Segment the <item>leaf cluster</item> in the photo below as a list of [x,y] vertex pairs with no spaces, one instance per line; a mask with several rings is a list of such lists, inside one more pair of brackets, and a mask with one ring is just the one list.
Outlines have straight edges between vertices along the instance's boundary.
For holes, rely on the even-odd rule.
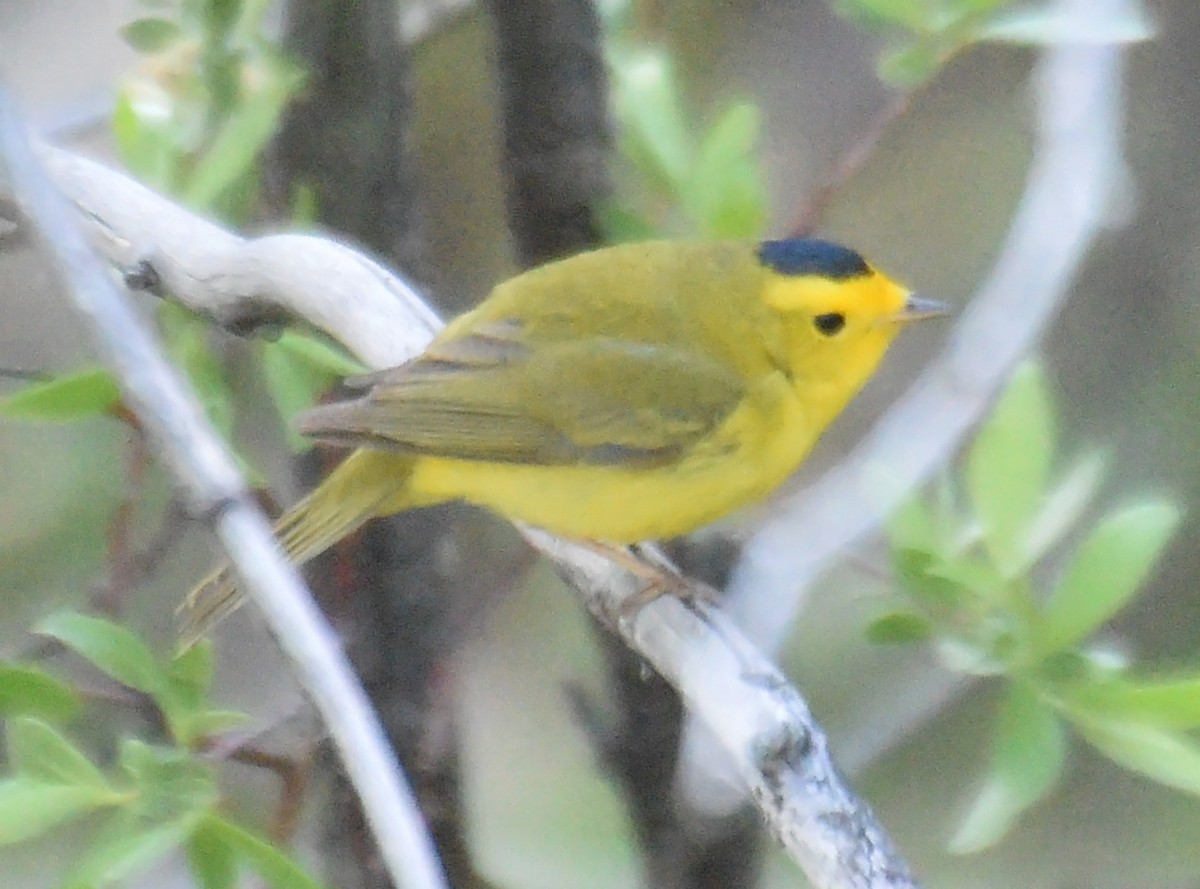
[[[1191,793],[1200,794],[1200,747],[1187,732],[1200,728],[1200,671],[1172,676],[1140,676],[1133,666],[1091,640],[1136,594],[1153,571],[1181,518],[1179,508],[1165,499],[1149,497],[1086,518],[1105,474],[1105,460],[1096,453],[1083,454],[1057,473],[1057,418],[1044,375],[1036,364],[1027,364],[1017,372],[969,449],[960,479],[944,478],[932,496],[912,499],[893,515],[889,526],[895,569],[903,590],[902,605],[876,619],[867,631],[878,642],[934,641],[947,667],[968,675],[1001,678],[1007,686],[996,717],[988,778],[951,844],[958,852],[976,851],[999,841],[1021,813],[1053,790],[1064,772],[1068,727],[1101,753],[1125,767]],[[1075,540],[1062,564],[1050,566],[1050,554],[1068,539]]]
[[218,810],[219,792],[212,764],[203,755],[208,738],[245,722],[243,714],[213,708],[207,700],[212,676],[212,647],[202,643],[165,662],[156,658],[141,639],[127,629],[110,622],[74,613],[61,613],[43,621],[37,632],[67,647],[120,685],[144,695],[161,716],[165,736],[152,743],[133,737],[119,741],[113,763],[99,764],[70,735],[71,726],[79,726],[86,715],[86,704],[69,684],[31,665],[0,665],[0,712],[7,729],[8,770],[0,780],[0,847],[34,840],[72,821],[85,819],[92,838],[81,858],[71,862],[60,885],[66,889],[97,889],[115,885],[181,848],[199,885],[207,889],[235,889],[243,871],[255,873],[272,889],[319,889],[318,884],[286,855],[262,838],[229,820]]
[[1014,0],[832,0],[836,11],[867,27],[885,33],[890,43],[878,62],[879,78],[901,89],[914,89],[930,79],[951,57],[977,43],[994,42],[1041,47],[1064,42],[1123,43],[1147,39],[1153,30],[1143,12],[1128,4],[1118,12],[1085,16],[1064,14],[1059,5],[1046,2],[1037,3]]

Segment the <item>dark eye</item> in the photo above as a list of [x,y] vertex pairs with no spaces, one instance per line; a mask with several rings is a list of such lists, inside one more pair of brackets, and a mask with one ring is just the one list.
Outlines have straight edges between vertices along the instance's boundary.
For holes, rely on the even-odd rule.
[[844,328],[846,319],[844,315],[840,313],[824,313],[814,317],[813,322],[816,329],[822,334],[826,336],[832,336],[837,334]]

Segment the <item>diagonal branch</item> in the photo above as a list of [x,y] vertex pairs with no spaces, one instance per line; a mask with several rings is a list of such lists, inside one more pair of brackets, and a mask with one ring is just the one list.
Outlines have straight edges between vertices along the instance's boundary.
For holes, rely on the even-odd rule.
[[11,98],[0,88],[0,156],[4,157],[16,196],[57,261],[79,313],[88,319],[102,354],[119,375],[126,400],[176,480],[189,511],[211,519],[244,584],[264,612],[282,647],[295,663],[300,680],[321,713],[371,821],[378,846],[396,885],[412,889],[443,889],[445,883],[418,810],[389,750],[377,720],[324,619],[305,592],[297,571],[282,556],[260,511],[250,499],[231,459],[190,394],[83,235],[78,215],[39,163]]

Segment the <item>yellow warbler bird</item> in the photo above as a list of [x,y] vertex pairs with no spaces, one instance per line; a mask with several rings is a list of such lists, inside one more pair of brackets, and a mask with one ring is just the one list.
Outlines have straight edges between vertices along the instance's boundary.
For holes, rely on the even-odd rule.
[[[873,374],[893,338],[907,322],[944,313],[942,305],[918,298],[870,266],[854,250],[819,240],[790,239],[750,243],[642,243],[597,250],[531,270],[499,285],[483,303],[449,324],[421,355],[398,367],[348,382],[366,393],[353,400],[315,408],[299,418],[299,430],[320,440],[357,448],[323,483],[280,518],[276,527],[281,545],[297,564],[309,560],[371,518],[452,500],[467,501],[566,537],[620,544],[682,535],[763,497],[795,470],[826,427]],[[238,604],[241,596],[228,569],[222,568],[193,590],[184,606],[193,639]]]

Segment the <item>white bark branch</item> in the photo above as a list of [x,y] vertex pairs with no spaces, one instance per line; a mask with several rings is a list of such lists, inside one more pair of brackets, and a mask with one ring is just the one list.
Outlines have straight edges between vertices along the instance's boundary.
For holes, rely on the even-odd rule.
[[[711,726],[754,794],[768,824],[818,889],[903,889],[916,884],[868,807],[850,791],[832,763],[824,736],[796,691],[725,619],[702,604],[689,606],[667,597],[654,601],[629,620],[619,620],[622,602],[642,585],[590,550],[526,528],[526,535],[581,592],[588,607],[616,630],[680,692],[690,708]],[[300,317],[341,341],[371,367],[382,368],[412,358],[426,342],[434,325],[433,314],[401,280],[342,245],[292,235],[245,240],[198,218],[111,169],[60,150],[44,150],[45,165],[91,231],[96,248],[118,269],[145,266],[165,284],[164,293],[226,324],[242,328],[278,321],[283,315]],[[702,672],[688,653],[698,647],[715,652]],[[302,646],[280,636],[294,657],[303,657]],[[237,547],[230,549],[231,559],[243,558]]]
[[[380,724],[327,623],[307,594],[296,569],[283,558],[266,521],[246,491],[233,462],[197,404],[82,232],[78,204],[69,203],[38,161],[13,103],[0,87],[0,156],[5,160],[14,194],[55,258],[77,310],[87,319],[100,351],[119,377],[125,399],[175,478],[191,514],[210,518],[245,586],[262,609],[279,642],[295,664],[301,683],[322,715],[359,797],[394,885],[408,889],[445,889],[446,885],[424,821],[390,751]],[[196,237],[225,246],[212,226],[197,220]],[[163,205],[163,217],[181,217],[182,210]],[[115,233],[95,216],[90,222]],[[152,225],[159,216],[148,216],[141,222]]]

